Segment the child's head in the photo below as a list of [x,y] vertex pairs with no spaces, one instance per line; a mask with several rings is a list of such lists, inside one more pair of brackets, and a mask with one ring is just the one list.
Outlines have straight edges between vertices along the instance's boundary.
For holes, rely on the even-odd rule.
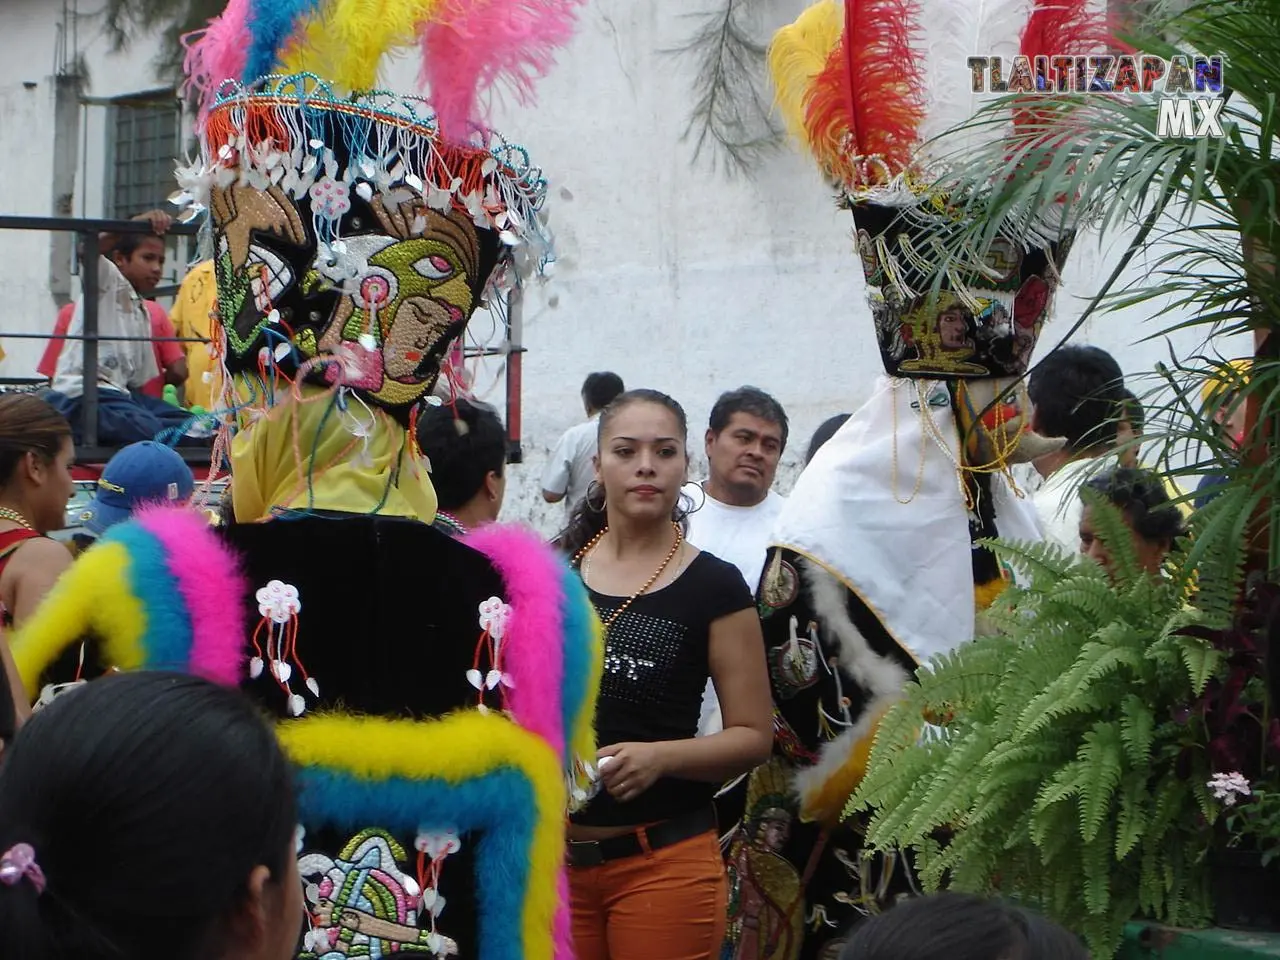
[[841,953],[840,960],[1087,960],[1088,954],[1080,940],[1056,924],[1029,911],[1003,902],[964,894],[948,893],[904,901],[886,912],[859,923]]
[[159,284],[165,261],[165,245],[163,239],[154,234],[124,234],[117,240],[110,253],[110,258],[140,296],[146,296],[153,292]]

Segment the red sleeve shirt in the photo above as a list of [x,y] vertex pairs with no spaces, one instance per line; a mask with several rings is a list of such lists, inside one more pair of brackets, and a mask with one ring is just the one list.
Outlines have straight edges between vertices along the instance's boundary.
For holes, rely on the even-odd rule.
[[39,374],[50,379],[54,376],[62,347],[65,342],[64,337],[73,319],[75,304],[69,303],[61,308],[56,319],[52,337],[47,344],[37,368]]
[[[165,383],[164,372],[168,366],[185,356],[183,345],[179,342],[155,340],[153,344],[155,359],[160,372],[159,376],[149,381],[141,387],[141,392],[156,398],[162,398]],[[150,320],[151,335],[156,338],[175,337],[176,333],[168,314],[161,305],[151,300],[144,301]]]

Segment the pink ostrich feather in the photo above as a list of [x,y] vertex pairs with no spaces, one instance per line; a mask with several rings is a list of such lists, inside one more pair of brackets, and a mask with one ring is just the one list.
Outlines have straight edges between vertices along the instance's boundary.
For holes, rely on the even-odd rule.
[[466,136],[470,123],[487,130],[490,121],[480,104],[480,94],[501,82],[511,87],[522,104],[532,101],[535,81],[546,74],[554,64],[556,51],[572,38],[578,11],[586,0],[446,0],[439,15],[423,27],[421,39],[423,59],[420,80],[427,87],[443,133],[456,139]]
[[188,506],[161,505],[143,508],[134,514],[135,521],[159,541],[167,555],[168,569],[175,579],[191,620],[193,634],[189,662],[191,672],[218,683],[235,687],[242,678],[245,660],[244,645],[243,598],[247,596],[248,584],[241,571],[239,557],[220,538],[201,511]]
[[212,105],[219,87],[226,80],[241,80],[246,65],[251,39],[249,26],[250,0],[228,0],[226,8],[220,16],[210,21],[205,29],[184,35],[181,39],[185,48],[184,71],[187,78],[183,93],[195,94],[200,106],[201,122]]
[[557,557],[535,533],[520,527],[494,524],[470,534],[464,541],[491,561],[503,579],[511,612],[502,643],[503,666],[513,681],[507,700],[517,723],[546,740],[564,761],[567,748],[561,701],[564,675],[561,569]]

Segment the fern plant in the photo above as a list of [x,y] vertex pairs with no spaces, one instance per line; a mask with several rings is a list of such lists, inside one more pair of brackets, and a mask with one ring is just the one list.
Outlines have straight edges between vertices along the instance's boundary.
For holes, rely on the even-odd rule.
[[1092,500],[1094,523],[1113,556],[1111,574],[1047,545],[993,543],[995,552],[1027,575],[1027,585],[1010,590],[990,613],[990,633],[924,667],[879,728],[867,775],[847,806],[847,816],[870,807],[867,844],[881,850],[911,849],[924,886],[1001,893],[1042,910],[1086,938],[1096,958],[1115,955],[1125,922],[1140,914],[1181,926],[1202,925],[1210,915],[1203,863],[1217,807],[1210,794],[1203,733],[1188,711],[1222,664],[1222,653],[1185,629],[1213,618],[1186,605],[1195,580],[1211,570],[1215,584],[1235,574],[1237,550],[1208,546],[1190,541],[1175,546],[1164,577],[1141,572],[1123,516],[1110,504]]

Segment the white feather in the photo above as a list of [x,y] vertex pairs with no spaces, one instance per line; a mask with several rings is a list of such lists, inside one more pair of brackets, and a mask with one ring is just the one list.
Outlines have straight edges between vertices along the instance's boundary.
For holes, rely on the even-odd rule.
[[[921,13],[922,37],[919,45],[926,98],[926,114],[921,126],[921,140],[927,142],[969,119],[997,95],[972,92],[968,59],[973,56],[1001,56],[1006,80],[1019,49],[1020,36],[1030,16],[1033,0],[930,0]],[[985,126],[979,130],[949,136],[927,146],[924,155],[927,165],[964,152],[978,142],[991,140],[1000,135],[998,128]]]

